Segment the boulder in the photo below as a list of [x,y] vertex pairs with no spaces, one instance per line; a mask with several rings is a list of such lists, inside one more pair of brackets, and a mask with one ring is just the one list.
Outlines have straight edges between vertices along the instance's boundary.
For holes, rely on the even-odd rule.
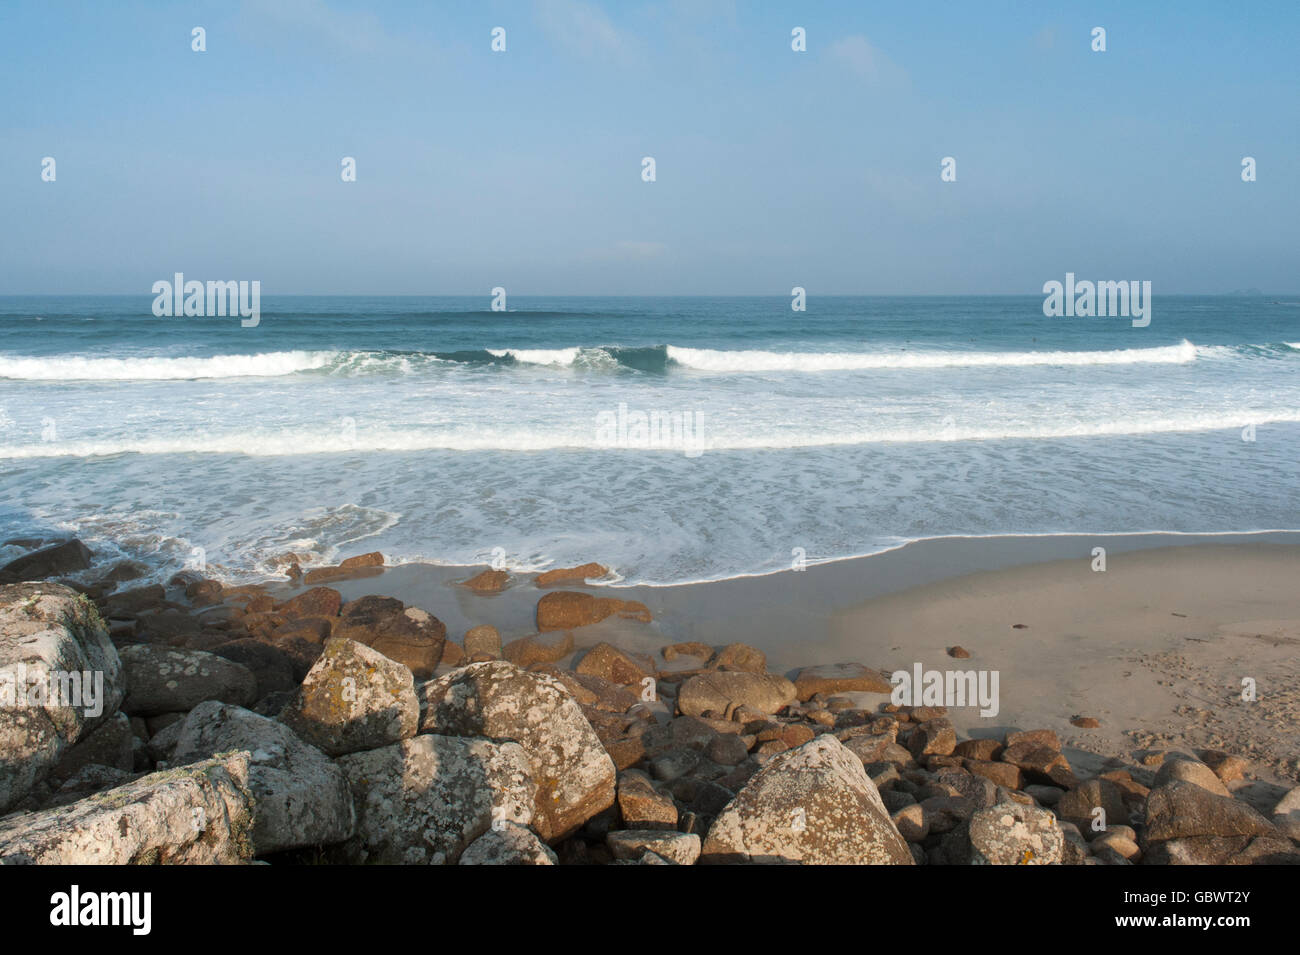
[[580,584],[589,579],[594,579],[604,577],[609,573],[608,568],[598,563],[590,562],[579,566],[568,568],[558,568],[543,572],[535,580],[535,585],[540,588],[550,587],[565,584]]
[[149,716],[168,712],[187,711],[202,702],[212,700],[243,706],[249,706],[257,697],[257,681],[251,672],[242,665],[207,652],[141,644],[124,647],[120,653],[125,676],[127,691],[121,708],[130,715]]
[[276,612],[287,618],[324,617],[334,617],[338,615],[342,605],[342,599],[339,591],[319,585],[275,606]]
[[712,823],[702,849],[702,863],[914,864],[913,856],[889,817],[876,789],[859,760],[828,734],[775,756],[752,777]]
[[518,742],[528,754],[538,790],[536,816],[531,826],[548,844],[562,839],[615,801],[616,768],[578,704],[559,681],[544,674],[524,671],[506,661],[474,663],[421,686],[421,732],[458,736],[478,736]]
[[455,864],[469,846],[495,824],[514,822],[526,827],[532,821],[539,794],[528,755],[518,743],[425,734],[380,748],[343,756],[336,760],[349,781],[357,814],[356,836],[345,846],[350,861],[384,864]]
[[[1100,818],[1108,829],[1117,825],[1125,825],[1128,821],[1128,811],[1124,803],[1122,790],[1113,781],[1102,779],[1093,779],[1083,782],[1060,797],[1055,806],[1055,813],[1063,820],[1075,824],[1084,835],[1093,836],[1104,830],[1093,830],[1094,819]],[[1099,817],[1094,814],[1099,807],[1105,814]]]
[[502,656],[511,663],[526,669],[535,665],[557,663],[574,651],[574,641],[572,633],[568,631],[552,631],[544,634],[529,635],[506,644],[502,651]]
[[85,735],[80,741],[65,751],[50,775],[55,782],[67,780],[88,765],[96,765],[115,768],[129,773],[134,767],[134,735],[129,717],[120,711]]
[[576,672],[585,675],[597,676],[616,684],[625,685],[633,684],[640,685],[645,678],[654,678],[656,670],[652,660],[648,657],[624,651],[608,643],[602,642],[591,648],[577,664]]
[[0,864],[105,865],[140,864],[231,864],[250,860],[253,799],[248,783],[248,754],[240,752],[183,767],[149,774],[115,789],[97,793],[66,806],[35,813],[15,814],[0,820]]
[[839,693],[857,691],[890,694],[894,687],[883,674],[856,663],[840,663],[806,667],[797,672],[794,682],[799,701],[805,701],[819,693],[827,696]]
[[44,580],[53,576],[69,574],[89,568],[91,561],[91,552],[80,540],[71,539],[28,553],[0,567],[0,583]]
[[1016,802],[1008,802],[975,812],[969,822],[970,864],[1011,865],[1048,865],[1061,863],[1065,838],[1052,812]]
[[1180,780],[1189,782],[1217,795],[1225,797],[1230,796],[1229,792],[1220,779],[1210,767],[1196,760],[1184,757],[1180,754],[1172,754],[1160,767],[1155,776],[1153,788],[1159,787],[1171,780]]
[[458,860],[458,865],[558,865],[557,855],[529,829],[514,822],[502,821],[494,824],[466,848]]
[[742,671],[713,671],[691,677],[682,684],[677,699],[678,710],[684,715],[699,716],[711,711],[729,718],[736,709],[743,706],[758,712],[768,714],[775,713],[796,700],[796,687],[786,678],[771,674],[758,674]]
[[351,640],[333,637],[326,642],[323,653],[306,677],[293,698],[281,711],[278,718],[307,742],[333,756],[382,747],[416,735],[420,712],[411,670],[369,647]]
[[629,769],[618,774],[617,801],[623,824],[630,829],[640,830],[651,829],[676,830],[678,821],[678,810],[671,796],[657,790],[647,775],[641,771]]
[[469,629],[466,633],[463,640],[463,648],[466,656],[472,658],[479,654],[483,654],[494,659],[499,659],[502,654],[502,643],[500,634],[496,627],[489,625],[479,625]]
[[569,630],[597,623],[611,616],[650,622],[651,614],[644,604],[636,601],[624,601],[614,598],[598,597],[585,593],[569,591],[555,591],[545,595],[539,600],[536,611],[537,629],[541,632],[556,630]]
[[252,837],[257,856],[286,849],[339,843],[353,835],[355,820],[350,790],[342,771],[319,750],[301,740],[283,723],[234,706],[211,701],[196,706],[182,724],[171,757],[172,765],[188,764],[230,751],[249,752],[249,788],[255,798]]
[[1272,815],[1272,820],[1276,827],[1291,839],[1300,841],[1300,785],[1288,792],[1274,807]]
[[52,770],[68,749],[114,715],[124,697],[121,661],[93,604],[61,585],[23,583],[0,587],[0,814],[16,803]]
[[1217,795],[1194,783],[1178,779],[1172,779],[1151,790],[1146,803],[1145,842],[1152,843],[1174,839],[1209,836],[1214,837],[1277,836],[1277,830],[1263,815],[1245,803],[1226,796]]
[[332,632],[333,637],[349,639],[363,644],[408,667],[418,680],[429,679],[442,658],[446,634],[445,624],[420,608],[405,607],[401,601],[389,597],[368,596],[344,605]]
[[616,860],[639,859],[648,851],[673,864],[692,865],[700,858],[701,842],[699,835],[653,829],[612,831],[606,835],[606,844]]
[[719,650],[710,661],[708,666],[717,669],[742,670],[762,674],[767,672],[765,653],[743,643],[732,643]]
[[509,579],[508,573],[503,570],[488,569],[472,578],[463,582],[464,586],[479,594],[496,594],[504,590]]

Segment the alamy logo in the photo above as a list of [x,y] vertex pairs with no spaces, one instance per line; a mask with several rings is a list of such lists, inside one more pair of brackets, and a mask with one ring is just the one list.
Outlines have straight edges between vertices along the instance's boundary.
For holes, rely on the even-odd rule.
[[210,317],[241,316],[241,327],[256,327],[260,321],[260,281],[209,281],[205,283],[195,280],[185,281],[182,273],[174,273],[174,281],[160,280],[153,284],[152,292],[156,297],[151,308],[155,317]]
[[897,670],[891,674],[890,681],[894,686],[890,701],[899,706],[933,706],[956,707],[979,706],[982,718],[996,716],[1000,709],[999,694],[1000,671],[923,670],[922,663],[916,662],[912,671]]
[[43,667],[29,668],[22,662],[0,670],[0,708],[9,709],[42,708],[79,708],[87,718],[96,718],[103,714],[103,671],[79,671],[47,670]]
[[1045,283],[1042,290],[1046,297],[1043,304],[1043,314],[1048,317],[1132,317],[1132,327],[1147,327],[1151,320],[1151,281],[1080,281],[1076,283],[1074,273],[1067,271],[1065,283],[1052,280]]
[[134,935],[141,936],[151,934],[151,892],[81,892],[78,885],[73,884],[68,892],[56,892],[51,897],[50,924],[56,926],[127,926],[132,928]]
[[638,449],[682,450],[686,457],[698,457],[704,452],[706,445],[704,436],[702,414],[694,412],[629,411],[627,404],[620,402],[616,411],[602,411],[596,415],[596,441],[599,446]]

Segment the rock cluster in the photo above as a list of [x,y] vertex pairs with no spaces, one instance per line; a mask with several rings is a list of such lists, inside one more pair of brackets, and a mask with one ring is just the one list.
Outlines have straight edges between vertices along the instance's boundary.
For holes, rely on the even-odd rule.
[[[431,864],[1242,864],[1300,862],[1300,788],[1263,811],[1238,796],[1250,767],[1222,752],[1154,754],[1083,779],[1050,729],[1013,730],[997,738],[960,739],[943,707],[901,707],[864,697],[890,690],[884,674],[857,663],[810,667],[787,676],[768,672],[764,653],[743,644],[674,643],[651,655],[575,638],[573,631],[612,616],[648,622],[645,605],[546,587],[603,575],[604,567],[585,564],[540,583],[536,632],[507,640],[492,626],[475,627],[458,646],[435,616],[382,595],[347,602],[332,588],[312,585],[286,600],[187,574],[162,585],[128,588],[136,569],[118,565],[93,585],[21,582],[0,586],[0,678],[99,673],[101,689],[93,707],[51,697],[0,707],[0,863],[237,863],[253,861]],[[42,545],[2,570],[8,578],[83,569],[79,545]],[[373,571],[383,559],[364,555],[337,572]],[[464,600],[489,600],[493,587],[471,587]]]

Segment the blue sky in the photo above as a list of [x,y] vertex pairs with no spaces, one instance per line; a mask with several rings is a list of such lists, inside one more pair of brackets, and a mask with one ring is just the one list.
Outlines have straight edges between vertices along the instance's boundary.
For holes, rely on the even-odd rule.
[[[499,284],[514,294],[782,294],[801,284],[812,294],[1032,294],[1068,270],[1088,279],[1150,279],[1157,294],[1300,289],[1300,55],[1300,3],[928,3],[589,2],[377,3],[307,0],[200,3],[6,3],[0,21],[0,293],[142,293],[177,270],[197,279],[260,279],[264,294],[485,294]],[[1241,157],[1256,157],[1259,181],[1241,182]],[[940,182],[942,157],[957,158],[957,182]],[[356,157],[357,182],[340,181],[341,157]],[[807,53],[790,50],[792,27],[807,29]],[[641,181],[641,157],[656,158],[657,182]],[[1092,27],[1107,29],[1107,52],[1090,50]],[[490,31],[505,27],[507,52],[492,53]],[[192,27],[205,27],[207,52],[191,51]],[[57,159],[57,181],[40,180],[44,156]]]

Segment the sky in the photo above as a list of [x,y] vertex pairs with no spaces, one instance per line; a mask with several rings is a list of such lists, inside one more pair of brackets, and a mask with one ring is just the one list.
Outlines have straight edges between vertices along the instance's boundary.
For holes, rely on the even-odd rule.
[[[1150,280],[1157,294],[1300,290],[1300,3],[1287,2],[929,3],[530,0],[428,3],[261,0],[201,3],[9,1],[0,4],[0,294],[147,294],[157,279],[260,280],[264,294],[485,294],[499,285],[514,295],[783,294],[800,285],[811,294],[1038,294],[1049,279]],[[1255,158],[1257,181],[1242,182],[1242,158]],[[956,181],[941,181],[943,157],[956,159]],[[1106,52],[1092,50],[1094,26],[1106,29]],[[355,158],[356,181],[342,181],[343,157]],[[643,157],[655,158],[655,182],[642,180]],[[491,50],[494,27],[505,29],[505,52]],[[790,48],[795,27],[805,30],[807,51]],[[41,179],[44,157],[55,158],[55,181]],[[204,28],[206,51],[192,50],[194,27]]]

